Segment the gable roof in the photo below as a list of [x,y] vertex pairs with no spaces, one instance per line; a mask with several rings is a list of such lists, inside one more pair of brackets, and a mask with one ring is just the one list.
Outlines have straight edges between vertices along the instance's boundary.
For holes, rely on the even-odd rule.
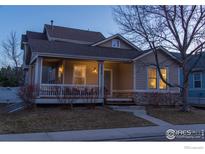
[[42,55],[53,55],[60,55],[66,57],[76,57],[80,59],[81,58],[88,58],[100,60],[117,60],[128,61],[132,61],[132,59],[143,53],[143,52],[135,50],[127,49],[112,48],[100,47],[97,46],[95,47],[89,45],[83,44],[79,44],[68,42],[51,41],[45,40],[33,39],[29,39],[28,43],[29,43],[32,52],[37,52]]
[[113,39],[118,38],[122,40],[132,47],[133,48],[138,50],[142,50],[140,49],[136,46],[121,35],[120,34],[116,34],[114,35],[113,35],[103,40],[96,42],[93,44],[92,45],[92,46],[96,46],[106,42]]
[[102,33],[98,32],[91,31],[87,30],[83,30],[71,28],[58,26],[53,26],[45,24],[45,26],[44,27],[49,36],[52,38],[64,40],[74,40],[86,42],[91,44],[97,41],[99,41],[105,39],[105,38]]
[[[161,51],[171,58],[172,59],[180,63],[180,60],[175,56],[169,52],[169,51],[162,47],[157,47],[157,49],[155,50]],[[152,49],[147,49],[149,50],[145,50],[144,53],[137,57],[133,59],[134,61],[144,57],[145,56],[154,52],[153,51]]]

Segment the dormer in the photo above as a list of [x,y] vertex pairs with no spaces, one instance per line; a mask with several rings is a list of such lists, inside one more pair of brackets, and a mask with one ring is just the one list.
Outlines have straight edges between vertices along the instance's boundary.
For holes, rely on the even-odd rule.
[[111,36],[101,41],[97,42],[91,45],[94,46],[107,47],[112,48],[127,49],[134,49],[141,50],[122,36],[120,34],[116,34],[116,35]]

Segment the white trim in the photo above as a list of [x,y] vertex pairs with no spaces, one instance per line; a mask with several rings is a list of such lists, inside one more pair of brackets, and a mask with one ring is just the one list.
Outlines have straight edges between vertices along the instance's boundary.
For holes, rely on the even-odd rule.
[[43,64],[43,58],[41,56],[39,60],[40,60],[40,67],[39,65],[40,69],[40,74],[39,76],[40,80],[39,78],[40,82],[39,80],[40,85],[42,82],[42,78]]
[[130,62],[132,61],[131,59],[121,58],[116,58],[102,57],[88,56],[72,55],[62,54],[46,53],[42,53],[34,52],[32,53],[37,53],[37,55],[32,58],[30,64],[39,56],[45,57],[49,57],[62,58],[70,58],[75,59],[90,60],[99,60],[106,61],[104,60],[115,61],[126,61]]
[[140,51],[142,50],[140,49],[135,45],[126,39],[121,35],[120,34],[116,34],[114,35],[113,35],[101,41],[95,43],[90,46],[96,46],[106,42],[115,38],[118,37],[124,41],[135,49],[139,50]]
[[70,87],[68,86],[73,87],[79,87],[77,86],[81,87],[85,86],[86,87],[98,87],[98,85],[94,84],[87,84],[83,85],[79,84],[40,84],[43,86],[58,86],[62,87],[60,86],[65,87]]
[[[86,77],[87,75],[87,70],[86,69],[87,69],[86,65],[78,64],[74,64],[73,66],[73,79],[72,83],[75,85],[86,85],[87,84],[86,80],[87,81]],[[80,66],[84,68],[82,69],[85,69],[85,80],[84,84],[76,84],[74,83],[75,79],[75,72],[74,74],[75,69],[74,69],[76,66]]]
[[[193,89],[197,89],[201,90],[202,88],[202,72],[194,72],[192,73],[193,85]],[[199,81],[200,81],[200,87],[198,88],[195,87],[195,81],[194,77],[196,73],[199,73],[200,75],[200,80],[196,80]]]
[[111,83],[110,88],[110,95],[107,96],[112,96],[113,90],[113,70],[108,68],[106,68],[105,67],[104,72],[106,71],[110,71],[111,75],[110,78],[111,76],[111,82],[110,85]]
[[100,98],[104,98],[104,61],[98,61],[98,78],[99,92],[99,96]]
[[[43,96],[43,95],[39,98],[35,99],[35,104],[62,104],[58,101],[60,100],[55,97],[57,96],[51,96],[47,97],[49,96]],[[74,104],[88,104],[88,102],[87,98],[74,98],[72,102]],[[95,100],[95,104],[100,104],[104,103],[104,100],[100,98],[96,98]],[[44,98],[45,97],[47,98]]]

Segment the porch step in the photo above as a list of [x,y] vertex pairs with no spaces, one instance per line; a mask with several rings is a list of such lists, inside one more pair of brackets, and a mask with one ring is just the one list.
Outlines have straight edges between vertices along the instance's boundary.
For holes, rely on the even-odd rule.
[[135,105],[135,104],[132,98],[106,98],[105,100],[105,104],[110,105]]

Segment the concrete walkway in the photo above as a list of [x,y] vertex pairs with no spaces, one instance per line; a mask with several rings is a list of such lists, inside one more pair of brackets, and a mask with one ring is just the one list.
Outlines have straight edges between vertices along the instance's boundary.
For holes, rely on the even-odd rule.
[[0,135],[0,141],[122,141],[128,139],[135,139],[139,138],[139,140],[143,140],[143,138],[150,137],[161,136],[165,136],[165,134],[166,130],[171,129],[190,130],[201,131],[205,129],[205,124],[200,124],[196,125],[185,125],[165,126],[154,126],[146,127],[126,128],[106,129],[89,130],[75,131],[50,132],[35,133],[23,134],[12,134]]
[[110,106],[113,110],[122,111],[129,112],[133,113],[136,117],[139,117],[151,122],[159,126],[173,126],[172,124],[164,121],[160,119],[153,117],[149,115],[147,115],[145,108],[146,107],[140,106]]

